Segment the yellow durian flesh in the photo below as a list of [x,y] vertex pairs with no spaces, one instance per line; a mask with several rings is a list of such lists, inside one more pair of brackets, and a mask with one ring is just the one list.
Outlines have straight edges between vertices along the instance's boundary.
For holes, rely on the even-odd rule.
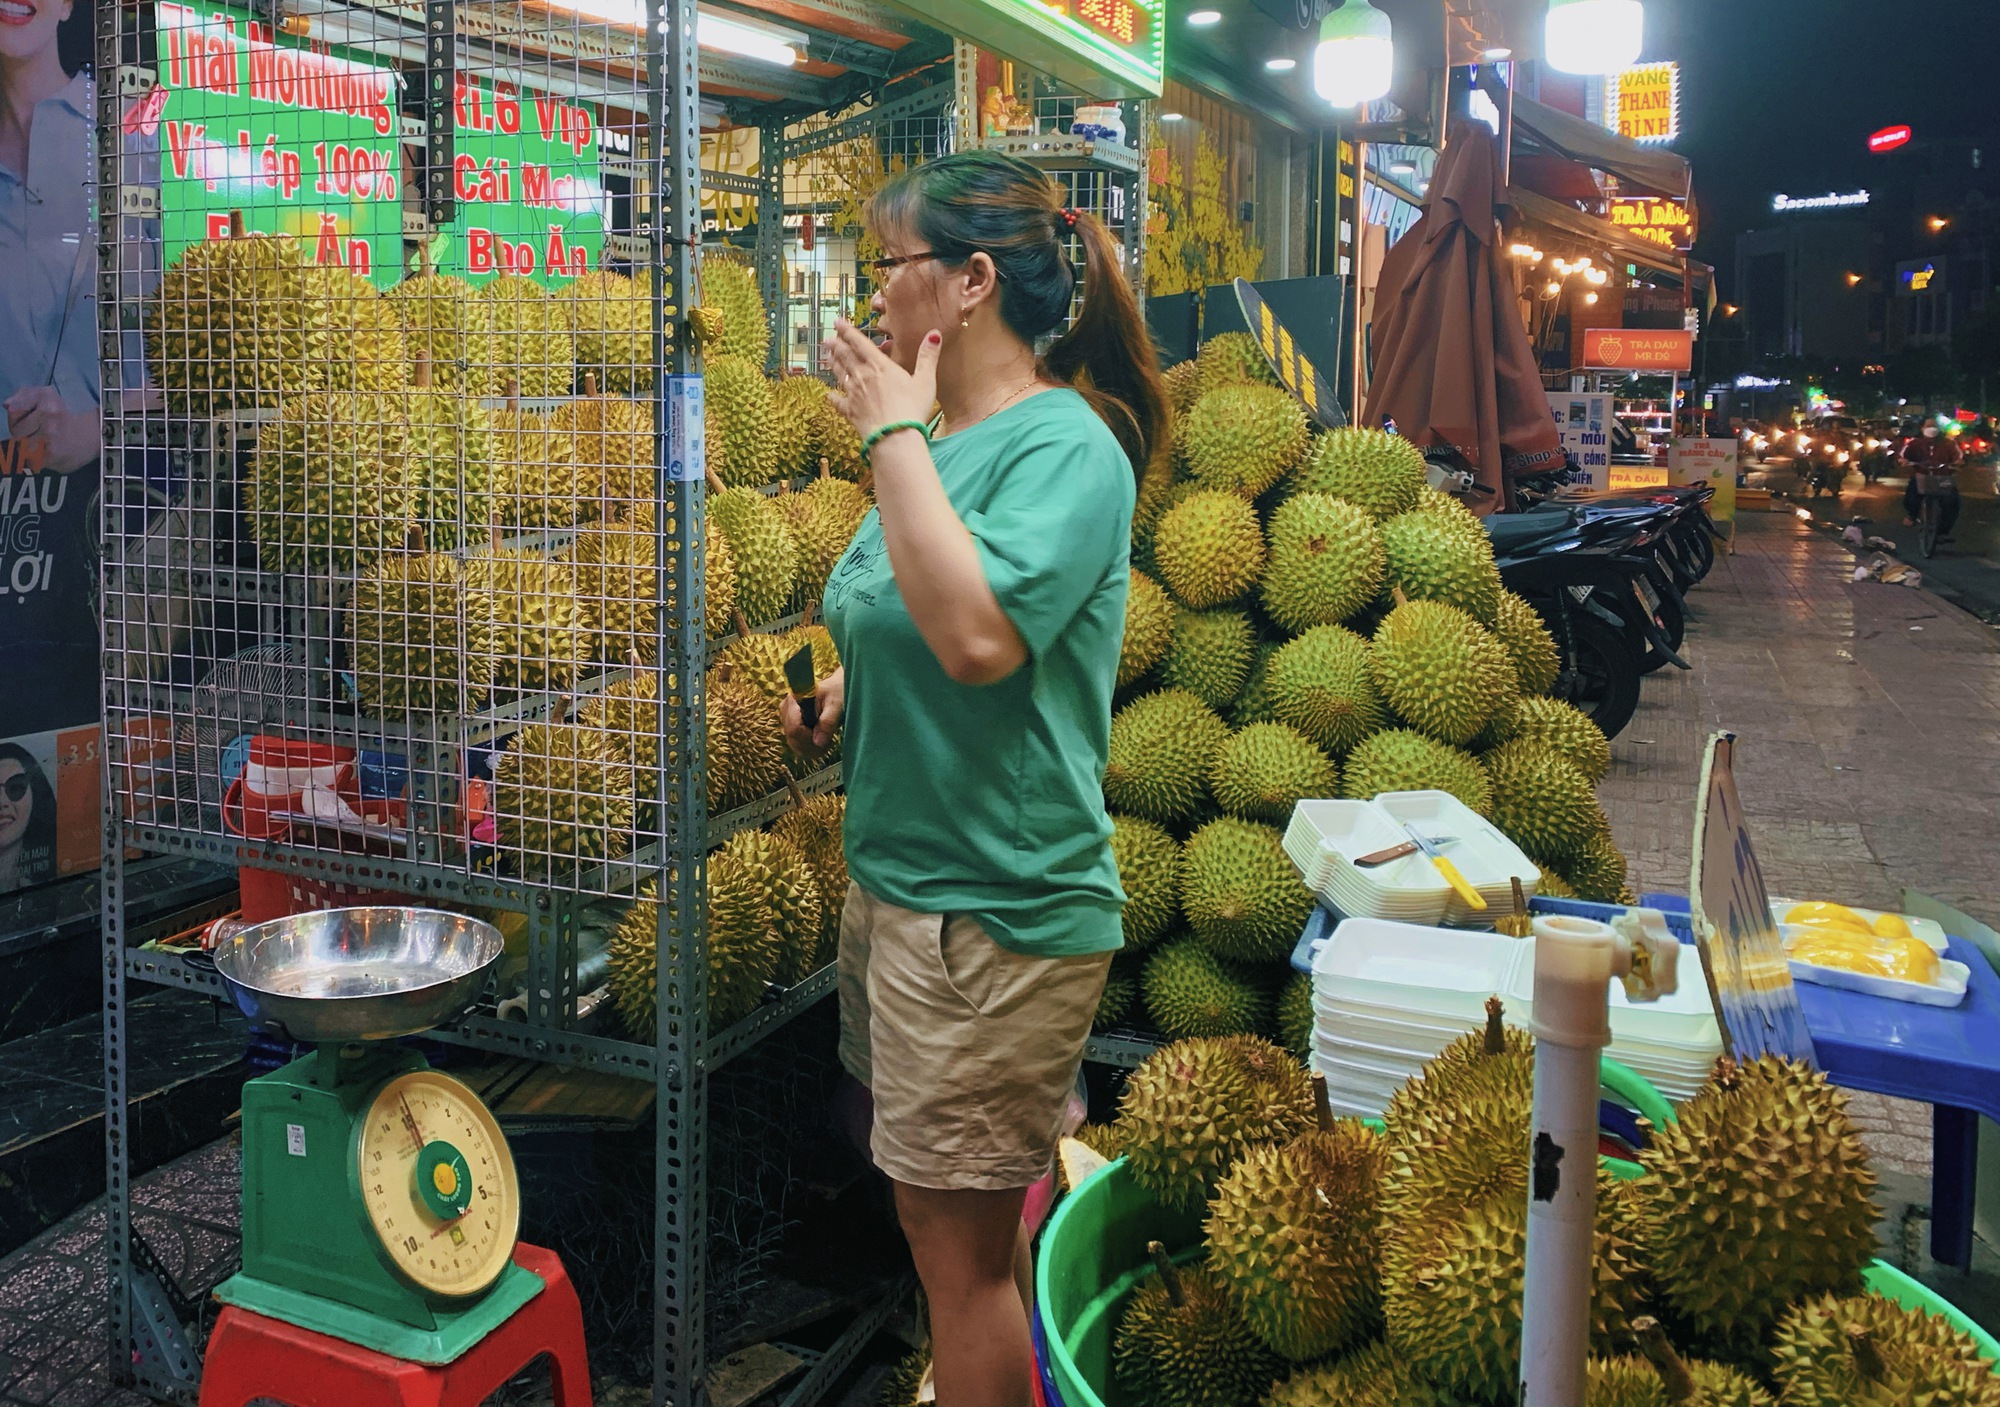
[[1937,952],[1919,940],[1827,929],[1804,933],[1787,945],[1790,957],[1817,966],[1930,985],[1936,983],[1941,969]]

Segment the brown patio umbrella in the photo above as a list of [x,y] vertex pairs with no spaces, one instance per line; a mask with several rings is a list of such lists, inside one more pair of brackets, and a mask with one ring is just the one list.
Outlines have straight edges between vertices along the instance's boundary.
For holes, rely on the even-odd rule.
[[1561,463],[1564,455],[1519,310],[1514,277],[1501,244],[1499,213],[1507,198],[1500,176],[1496,137],[1481,122],[1454,122],[1445,153],[1437,165],[1422,218],[1390,249],[1383,263],[1375,302],[1373,378],[1367,400],[1366,424],[1391,416],[1402,434],[1422,446],[1450,445],[1474,466],[1479,484],[1493,492],[1468,498],[1468,505],[1483,513],[1510,505],[1510,476]]

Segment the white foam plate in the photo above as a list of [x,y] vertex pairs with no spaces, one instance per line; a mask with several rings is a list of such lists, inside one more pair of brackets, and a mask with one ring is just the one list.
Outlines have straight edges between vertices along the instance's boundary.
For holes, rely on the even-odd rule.
[[[1899,914],[1910,927],[1912,935],[1941,954],[1949,951],[1945,932],[1935,920]],[[1769,901],[1773,922],[1782,926],[1784,914],[1797,904],[1808,901],[1774,897]],[[1855,914],[1871,924],[1885,912],[1853,905],[1847,905]]]
[[1859,992],[1888,999],[1939,1007],[1955,1007],[1964,1001],[1969,985],[1970,966],[1948,958],[1941,959],[1939,977],[1935,985],[1882,977],[1818,965],[1795,958],[1787,961],[1793,978],[1833,988]]

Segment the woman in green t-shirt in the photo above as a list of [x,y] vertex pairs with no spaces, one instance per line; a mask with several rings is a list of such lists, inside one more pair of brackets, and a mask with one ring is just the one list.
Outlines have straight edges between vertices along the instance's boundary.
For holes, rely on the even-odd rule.
[[[1131,515],[1139,471],[1165,453],[1170,420],[1153,350],[1111,235],[1095,217],[1066,207],[1058,189],[1032,166],[997,154],[968,151],[894,177],[871,202],[868,218],[886,253],[875,265],[878,344],[844,321],[828,344],[837,403],[868,447],[877,503],[829,579],[824,609],[844,666],[820,685],[818,726],[809,733],[788,701],[784,719],[795,746],[811,754],[843,727],[848,798],[844,839],[851,877],[839,948],[843,1064],[873,1095],[873,1159],[895,1182],[897,1208],[930,1302],[937,1400],[944,1407],[1027,1407],[1032,1372],[1022,1211],[1025,1190],[1049,1172],[1061,1116],[1120,933],[1122,899],[1100,787],[1124,620]],[[1067,331],[1038,356],[1036,346],[1072,312],[1080,245],[1082,301]]]

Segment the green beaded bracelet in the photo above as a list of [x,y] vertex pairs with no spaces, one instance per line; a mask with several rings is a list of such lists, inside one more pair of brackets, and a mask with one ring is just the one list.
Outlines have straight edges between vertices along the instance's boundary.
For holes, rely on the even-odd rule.
[[905,430],[913,430],[922,435],[928,444],[931,437],[929,425],[919,420],[899,420],[882,425],[870,432],[863,440],[861,454],[864,462],[871,462],[872,451],[878,443],[889,435]]

